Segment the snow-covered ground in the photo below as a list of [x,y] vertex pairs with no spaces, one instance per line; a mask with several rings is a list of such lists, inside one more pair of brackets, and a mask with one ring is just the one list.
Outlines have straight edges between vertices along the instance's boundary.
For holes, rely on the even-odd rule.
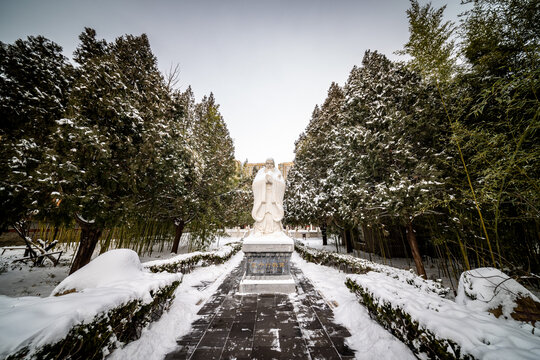
[[[6,356],[27,346],[32,351],[63,338],[75,324],[93,321],[95,316],[124,305],[133,300],[138,300],[145,304],[154,301],[152,294],[183,279],[183,274],[163,272],[153,273],[145,265],[168,260],[162,258],[142,264],[136,252],[128,249],[118,249],[108,251],[94,259],[88,264],[59,283],[40,283],[46,290],[46,297],[36,296],[14,297],[0,295],[0,343],[0,357]],[[195,269],[195,274],[181,283],[180,292],[175,295],[181,304],[173,319],[173,324],[169,324],[176,332],[189,329],[197,310],[215,290],[220,284],[212,285],[218,278],[222,278],[242,260],[241,252],[221,266],[210,266],[203,269]],[[39,278],[32,275],[38,270],[43,270],[49,267],[33,267],[21,263],[15,268],[9,265],[4,273],[16,272],[20,275],[27,275],[26,284]],[[212,244],[212,248],[220,247],[209,254],[215,256],[227,257],[235,247],[223,246],[235,240],[228,238]],[[179,255],[168,254],[169,261],[176,261],[178,257],[198,257],[200,252]],[[58,266],[64,270],[66,276],[69,269],[69,262]],[[4,257],[4,263],[8,263],[11,258],[19,256],[13,253],[10,257]],[[175,335],[171,333],[171,346],[174,346]],[[53,285],[54,290],[46,289]],[[161,333],[159,339],[164,340]],[[23,252],[23,248],[16,251]]]
[[[442,285],[453,290],[446,296],[453,299],[454,295],[453,291],[457,292],[458,278],[453,276],[449,277],[445,270],[443,265],[439,263],[438,259],[427,259],[424,264],[428,279],[435,280],[441,279]],[[407,258],[387,258],[357,250],[354,250],[354,256],[381,264],[388,265],[401,269],[407,270],[412,269],[416,271],[415,265],[413,259]],[[323,250],[333,252],[346,253],[346,248],[340,245],[336,246],[334,238],[328,237],[328,245],[322,245],[322,238],[296,239],[300,242],[309,247],[319,250]]]
[[[410,317],[412,321],[418,323],[419,328],[428,330],[439,339],[448,339],[460,346],[462,352],[473,356],[478,359],[540,359],[540,333],[530,324],[516,322],[511,319],[497,318],[492,314],[485,311],[480,311],[473,306],[469,307],[424,291],[385,274],[374,272],[369,272],[365,274],[346,276],[371,294],[378,306],[390,306],[394,309],[399,309]],[[521,289],[529,295],[528,291],[518,285],[511,289]],[[492,293],[493,287],[483,289],[485,293]],[[491,269],[490,275],[499,270]]]
[[[73,247],[65,247],[60,244],[54,249],[64,251],[58,264],[55,268],[49,260],[45,260],[44,266],[38,267],[32,266],[30,261],[26,264],[21,262],[13,263],[13,260],[23,257],[24,251],[24,245],[16,249],[8,249],[2,254],[4,248],[0,248],[0,295],[4,295],[12,297],[29,296],[37,296],[44,297],[49,296],[55,287],[68,276],[70,265],[76,249]],[[151,254],[144,254],[139,258],[142,263],[154,260],[165,259],[170,258],[175,255],[170,253],[171,244],[165,244],[163,251],[161,251],[161,245],[155,245]],[[228,243],[241,240],[239,238],[231,237],[220,237],[209,246],[209,250],[214,250]],[[181,245],[179,249],[179,253],[187,253],[187,245]],[[96,258],[100,253],[99,245],[92,256]]]
[[153,301],[153,294],[164,288],[182,280],[182,274],[152,273],[144,269],[137,254],[133,250],[125,249],[118,249],[106,252],[61,282],[48,297],[39,297],[35,296],[19,297],[0,296],[0,333],[2,337],[0,344],[0,357],[6,356],[27,346],[33,351],[47,344],[52,344],[64,338],[74,325],[92,322],[96,316],[135,300],[147,304]]
[[[471,271],[466,284],[461,284],[457,303],[451,300],[443,298],[424,286],[417,286],[408,279],[403,279],[397,274],[403,270],[394,269],[395,274],[378,270],[359,275],[347,275],[331,268],[304,261],[296,252],[292,258],[330,304],[337,302],[338,306],[334,308],[336,320],[349,329],[352,335],[349,346],[357,351],[357,358],[377,358],[389,353],[389,358],[401,358],[405,356],[392,352],[395,348],[393,344],[381,343],[379,336],[386,340],[390,334],[376,324],[373,326],[366,309],[358,303],[356,296],[349,292],[343,284],[348,277],[371,293],[380,306],[390,306],[404,312],[422,328],[428,330],[439,339],[447,339],[454,342],[466,353],[482,359],[538,359],[540,355],[540,334],[537,326],[512,320],[510,313],[518,296],[530,297],[535,301],[539,300],[522,286],[496,269],[484,268]],[[486,310],[500,306],[507,307],[506,317],[497,318]],[[363,355],[367,344],[378,344],[384,346],[380,356],[376,346]]]
[[68,276],[70,263],[74,252],[73,248],[67,249],[59,247],[54,250],[64,250],[58,265],[55,268],[49,260],[45,260],[43,266],[38,267],[32,266],[30,261],[26,264],[22,262],[12,263],[16,259],[22,258],[24,253],[24,246],[14,250],[6,250],[3,255],[0,247],[0,280],[0,295],[4,295],[12,297],[25,296],[49,296],[52,290],[63,280]]
[[165,355],[173,350],[176,345],[176,340],[189,332],[191,328],[191,323],[198,318],[197,312],[217,289],[232,269],[239,265],[244,255],[241,251],[224,264],[195,269],[192,273],[184,275],[182,282],[175,292],[175,298],[168,312],[164,313],[160,319],[144,329],[140,338],[121,349],[118,349],[111,354],[110,359],[157,360],[163,359]]
[[408,347],[398,340],[371,318],[366,308],[361,305],[355,295],[349,291],[345,284],[347,274],[329,267],[319,265],[305,261],[295,252],[292,256],[292,262],[296,264],[311,281],[327,302],[334,305],[333,311],[335,316],[335,321],[346,327],[352,335],[347,340],[348,346],[355,351],[356,359],[416,359]]
[[[196,269],[191,273],[184,275],[183,280],[175,294],[176,297],[169,311],[164,314],[161,319],[144,329],[140,339],[129,344],[122,349],[118,349],[111,354],[110,359],[119,360],[127,359],[154,360],[163,359],[164,355],[173,350],[176,345],[176,340],[189,332],[191,323],[200,317],[196,314],[205,302],[217,289],[224,279],[242,260],[244,253],[240,252],[225,264]],[[292,261],[301,268],[305,275],[310,279],[326,300],[334,305],[335,321],[348,328],[352,335],[347,341],[349,346],[356,351],[356,359],[416,359],[411,351],[377,323],[371,319],[367,311],[358,301],[354,294],[345,287],[346,274],[330,268],[306,262],[294,252]]]
[[[161,318],[143,330],[141,338],[112,353],[110,359],[130,359],[139,360],[161,359],[176,347],[176,340],[190,331],[192,322],[196,320],[198,311],[217,289],[225,278],[242,260],[243,252],[239,252],[224,264],[195,269],[185,276],[175,292],[175,298],[169,311],[165,312]],[[411,350],[371,318],[366,308],[359,303],[355,294],[351,293],[345,284],[348,275],[332,268],[304,261],[295,251],[292,260],[333,308],[336,322],[346,327],[352,335],[346,342],[355,352],[357,359],[415,359]],[[47,301],[58,301],[53,297],[44,299],[67,275],[73,251],[68,249],[59,266],[54,267],[49,263],[43,267],[34,267],[20,263],[12,264],[12,260],[21,256],[24,250],[19,249],[7,252],[0,257],[0,268],[5,270],[0,273],[0,294],[13,296],[0,296],[5,316],[11,316],[9,310],[10,304],[27,307],[29,316],[39,315],[39,305]],[[480,314],[479,323],[484,323],[485,331],[473,333],[479,339],[485,334],[492,341],[499,341],[502,347],[492,352],[468,350],[476,354],[487,354],[491,356],[505,349],[505,355],[512,355],[516,343],[522,342],[525,350],[519,358],[529,358],[526,354],[538,352],[540,348],[528,342],[532,337],[517,333],[524,330],[523,326],[507,323],[500,319],[492,320],[488,314]],[[398,291],[395,295],[381,294],[386,299],[403,299],[405,294],[409,294],[406,301],[398,305],[405,309],[420,302],[420,298],[443,303],[450,302],[435,295],[429,297],[417,289],[384,274],[370,272],[369,276],[352,276],[359,281],[375,280],[368,284],[370,289],[380,287],[380,291]],[[430,308],[425,306],[416,315],[431,328],[442,331],[445,336],[452,338],[448,333],[464,331],[460,326],[459,319],[450,319],[445,322],[438,318],[437,322],[448,326],[429,323],[435,316],[425,318],[425,310]],[[128,282],[132,275],[119,279],[108,279],[101,271],[96,270],[84,277],[84,289],[88,288],[89,279],[99,282],[86,291],[92,291],[92,287],[103,287],[102,281]],[[125,256],[128,262],[120,267],[128,269],[133,262],[133,273],[139,273],[143,267],[139,261],[129,260],[137,255],[129,250],[116,250],[133,253]],[[322,239],[309,239],[301,241],[312,248],[336,251],[335,243],[322,247]],[[140,261],[172,259],[175,255],[166,251],[154,251],[152,256],[141,257]],[[218,249],[227,243],[240,240],[228,237],[219,239],[210,246],[210,250]],[[71,283],[65,283],[57,288],[58,292],[79,288]],[[451,302],[448,314],[435,314],[440,317],[451,316],[458,304]],[[67,301],[83,294],[75,293],[60,297],[60,301]],[[397,260],[392,258],[393,266],[407,268],[407,259],[402,259],[402,266],[396,266]],[[16,299],[12,297],[30,294],[35,296]],[[100,301],[88,308],[94,313],[99,310],[93,309]],[[141,279],[151,275],[140,273]],[[502,341],[510,329],[508,340]],[[7,323],[0,314],[0,323]],[[491,330],[489,323],[498,324]],[[531,341],[535,342],[538,336],[534,336]],[[474,321],[468,326],[474,328]],[[165,272],[164,276],[174,276]]]

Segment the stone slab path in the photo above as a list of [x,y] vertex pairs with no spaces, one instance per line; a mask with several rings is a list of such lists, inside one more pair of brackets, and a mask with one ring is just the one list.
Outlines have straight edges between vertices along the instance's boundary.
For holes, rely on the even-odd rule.
[[333,314],[330,307],[299,269],[292,265],[291,270],[297,286],[297,294],[288,295],[280,294],[237,294],[238,286],[244,271],[245,262],[242,262],[224,281],[217,291],[197,313],[202,317],[193,323],[191,332],[179,340],[177,349],[166,356],[166,360],[181,359],[311,359],[354,359],[354,353],[345,343],[345,339],[351,335],[347,329],[333,322]]

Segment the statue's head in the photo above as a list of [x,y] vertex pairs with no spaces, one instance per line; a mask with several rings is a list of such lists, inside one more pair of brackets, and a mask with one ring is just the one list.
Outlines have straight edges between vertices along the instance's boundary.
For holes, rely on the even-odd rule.
[[273,170],[275,167],[275,163],[273,158],[268,158],[267,160],[266,158],[265,168],[268,169],[269,169]]

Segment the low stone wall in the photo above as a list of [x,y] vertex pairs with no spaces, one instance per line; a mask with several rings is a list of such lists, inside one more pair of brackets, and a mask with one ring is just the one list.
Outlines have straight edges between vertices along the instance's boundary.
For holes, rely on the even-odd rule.
[[322,233],[319,231],[299,230],[289,230],[287,231],[286,231],[288,236],[295,239],[310,238],[322,238]]
[[[288,236],[295,239],[310,238],[322,238],[322,232],[314,230],[313,231],[309,230],[285,230]],[[248,229],[226,229],[225,231],[228,236],[240,238],[247,237],[251,231]]]

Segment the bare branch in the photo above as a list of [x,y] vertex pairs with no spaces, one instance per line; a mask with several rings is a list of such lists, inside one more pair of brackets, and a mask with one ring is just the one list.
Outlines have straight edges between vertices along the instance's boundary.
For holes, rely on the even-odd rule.
[[171,91],[176,87],[179,81],[180,73],[180,64],[177,63],[177,64],[173,66],[172,62],[171,65],[169,69],[165,74],[165,79],[166,87]]

